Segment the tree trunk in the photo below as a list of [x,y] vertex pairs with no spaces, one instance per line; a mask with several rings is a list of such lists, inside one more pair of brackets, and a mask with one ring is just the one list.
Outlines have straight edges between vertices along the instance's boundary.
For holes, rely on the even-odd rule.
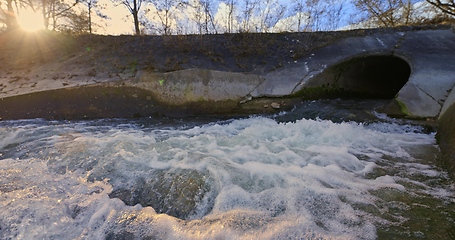
[[135,29],[135,33],[136,35],[140,35],[139,21],[138,18],[138,11],[137,0],[133,0],[133,10],[132,12],[134,20]]
[[443,12],[450,15],[455,16],[455,2],[453,1],[447,1],[443,3],[441,0],[426,0],[427,2],[436,7]]
[[89,33],[91,36],[92,32],[92,28],[91,13],[92,7],[91,2],[88,2],[88,15]]
[[47,2],[48,1],[44,0],[42,2],[42,14],[44,26],[46,30],[49,29],[49,18],[46,12],[46,10],[48,6]]
[[14,12],[13,5],[13,0],[7,0],[7,6],[6,21],[7,29],[13,29],[17,27],[18,25],[16,16]]
[[138,12],[134,12],[136,13],[133,13],[134,21],[135,29],[135,33],[136,35],[140,35],[139,21],[138,18]]

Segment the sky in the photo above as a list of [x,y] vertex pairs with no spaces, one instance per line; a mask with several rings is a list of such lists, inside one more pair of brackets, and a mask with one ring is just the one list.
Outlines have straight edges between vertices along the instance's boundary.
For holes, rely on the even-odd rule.
[[[134,33],[134,26],[131,14],[123,4],[115,4],[110,0],[99,0],[99,5],[103,7],[102,13],[108,16],[108,19],[104,19],[93,14],[93,22],[100,27],[94,27],[94,33],[101,34],[117,35]],[[341,14],[339,21],[335,21],[326,16],[320,18],[312,21],[319,23],[316,28],[320,30],[327,30],[348,29],[351,27],[354,8],[350,1],[334,0],[320,0],[323,1],[330,1],[322,9],[336,8],[340,3],[344,3],[344,8]],[[292,3],[296,0],[279,0],[281,4],[287,6],[287,11],[274,27],[266,29],[272,32],[289,31],[297,31],[297,15],[291,13]],[[197,33],[197,27],[191,16],[195,15],[195,10],[191,8],[184,13],[181,11],[172,11],[180,19],[180,29],[173,28],[173,33],[186,34]],[[155,26],[145,29],[145,34],[162,34],[157,29],[160,25],[156,12],[157,11],[153,4],[145,2],[142,5],[140,13],[142,20],[147,19],[152,23],[148,26]],[[34,13],[29,9],[20,9],[19,16],[21,26],[28,26],[29,30],[33,30],[42,26],[42,16],[38,13]],[[227,15],[226,11],[227,7],[221,3],[213,6],[215,22],[224,23]],[[252,27],[260,26],[261,21],[257,17],[250,20]],[[79,4],[75,7],[79,11],[86,10],[84,5]],[[218,26],[219,34],[226,31]],[[422,1],[413,0],[418,4],[422,5]],[[188,0],[194,4],[198,0]],[[329,26],[333,22],[338,22],[333,26]],[[242,6],[238,4],[237,8],[240,9]],[[236,0],[240,3],[245,0]],[[276,8],[271,10],[276,13]],[[256,29],[249,29],[254,31]]]
[[[125,6],[121,5],[116,6],[109,0],[100,0],[100,4],[105,4],[106,10],[102,12],[111,17],[109,20],[104,20],[99,18],[95,20],[100,22],[103,26],[104,30],[103,28],[97,29],[97,32],[102,34],[107,33],[114,35],[125,34],[132,34],[134,31],[134,26],[132,17],[130,13]],[[155,9],[153,5],[154,4],[150,4],[144,3],[141,8],[143,14],[145,9],[153,9],[147,15],[151,18],[153,18],[154,11]]]
[[[103,13],[111,17],[107,21],[96,17],[95,21],[99,22],[103,27],[96,30],[97,33],[102,34],[120,35],[121,34],[132,34],[134,31],[134,26],[132,17],[127,8],[122,5],[115,6],[111,0],[100,0],[100,4],[107,6]],[[296,22],[295,17],[289,14],[290,10],[292,7],[292,0],[280,0],[280,3],[287,7],[287,14],[285,14],[282,20],[278,25],[283,24],[287,21],[288,22]],[[155,12],[156,8],[151,4],[144,3],[141,8],[143,14],[145,9],[152,9],[148,14],[149,19],[153,19],[158,26],[158,20]],[[218,3],[216,7],[215,16],[215,21],[222,21],[223,17],[226,18],[227,13],[223,13],[223,9],[227,9],[222,3]],[[286,27],[282,26],[281,28],[275,29],[272,31],[287,31]],[[193,23],[189,23],[185,25],[189,28],[196,28]],[[344,21],[346,26],[348,22],[349,17],[347,15]],[[329,1],[336,1],[343,2],[347,6],[347,1],[333,0]],[[186,17],[180,16],[183,14],[178,14],[183,20]],[[187,30],[190,33],[194,33],[195,29],[193,31]],[[244,0],[236,0],[240,3]],[[237,6],[239,10],[242,6]]]

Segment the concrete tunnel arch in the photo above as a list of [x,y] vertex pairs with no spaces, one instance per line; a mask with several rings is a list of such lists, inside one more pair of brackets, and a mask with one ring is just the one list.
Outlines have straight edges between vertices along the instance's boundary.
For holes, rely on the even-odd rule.
[[411,67],[408,62],[399,57],[394,56],[375,55],[371,56],[363,56],[350,59],[329,67],[309,81],[306,87],[322,87],[330,90],[321,92],[333,92],[329,94],[338,97],[353,97],[370,98],[391,99],[395,97],[400,90],[408,81],[411,74]]

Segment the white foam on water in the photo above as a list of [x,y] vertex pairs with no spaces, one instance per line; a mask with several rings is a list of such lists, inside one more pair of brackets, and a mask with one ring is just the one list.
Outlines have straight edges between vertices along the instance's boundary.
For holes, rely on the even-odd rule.
[[[379,130],[356,123],[334,123],[330,121],[304,119],[283,124],[264,117],[253,117],[224,123],[215,123],[187,129],[166,129],[142,128],[132,125],[97,127],[86,124],[68,124],[39,127],[40,139],[23,139],[23,131],[38,131],[36,126],[11,129],[0,135],[0,152],[12,142],[23,142],[29,148],[33,148],[33,143],[39,143],[41,151],[30,157],[22,154],[17,160],[5,159],[0,161],[0,238],[29,239],[102,239],[113,234],[126,239],[134,235],[138,237],[153,236],[164,239],[287,239],[291,238],[316,239],[376,239],[377,224],[388,224],[387,220],[373,212],[389,211],[378,204],[380,197],[372,192],[389,191],[405,192],[409,191],[402,181],[413,182],[427,193],[439,197],[453,198],[453,192],[434,187],[400,176],[381,175],[369,177],[386,159],[403,159],[398,165],[416,173],[430,177],[438,177],[441,173],[437,168],[417,162],[412,150],[419,147],[435,148],[434,135],[409,132],[384,131],[391,126],[384,127]],[[208,214],[191,220],[180,220],[165,214],[158,214],[152,207],[128,206],[118,199],[108,197],[114,186],[130,186],[137,177],[148,177],[156,169],[193,169],[206,174],[215,198]],[[359,205],[374,209],[370,213]],[[56,171],[59,166],[68,169]]]
[[[1,208],[0,226],[2,226],[0,237],[4,239],[76,239],[82,236],[95,227],[92,221],[105,204],[110,204],[112,209],[124,204],[117,199],[109,199],[106,193],[112,190],[111,186],[105,182],[87,182],[84,176],[69,172],[63,175],[50,172],[45,162],[38,159],[17,160],[7,159],[0,161],[1,189],[2,193],[0,199]],[[101,234],[95,230],[87,234],[92,236]]]

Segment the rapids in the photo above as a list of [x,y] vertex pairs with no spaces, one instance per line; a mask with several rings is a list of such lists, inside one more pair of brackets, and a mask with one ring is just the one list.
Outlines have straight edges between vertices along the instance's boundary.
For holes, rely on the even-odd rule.
[[0,239],[450,239],[455,237],[455,187],[445,170],[438,165],[437,158],[439,152],[435,139],[434,129],[411,122],[389,118],[373,111],[374,107],[382,103],[367,101],[320,100],[306,102],[292,111],[271,116],[255,116],[231,119],[198,118],[194,119],[105,119],[89,121],[50,121],[39,119],[0,122]]

